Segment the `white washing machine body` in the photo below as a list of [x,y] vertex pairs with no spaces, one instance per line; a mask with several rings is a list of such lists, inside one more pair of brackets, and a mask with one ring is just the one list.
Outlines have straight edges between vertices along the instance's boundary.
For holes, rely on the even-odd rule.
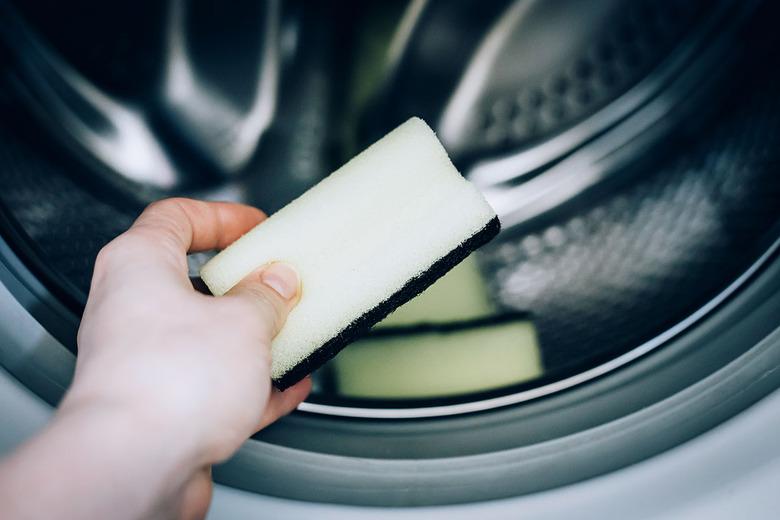
[[[780,506],[780,435],[780,391],[774,391],[746,409],[712,429],[660,454],[616,471],[561,487],[511,498],[441,506],[415,507],[367,507],[293,500],[259,494],[217,484],[209,518],[219,519],[259,517],[274,518],[326,518],[341,519],[375,517],[388,518],[531,518],[550,519],[578,517],[585,518],[772,518]],[[0,351],[5,366],[24,372],[26,367],[40,367],[40,356],[53,347],[62,348],[4,285],[0,285]],[[40,430],[53,415],[54,407],[5,369],[0,371],[0,452],[7,453]],[[700,398],[694,386],[652,406],[672,411]],[[765,337],[753,350],[780,345],[780,329]],[[73,358],[66,356],[49,365],[65,372],[72,370]],[[609,434],[596,428],[586,434],[596,437]],[[729,400],[733,395],[722,394],[715,399]],[[766,364],[767,372],[775,372],[776,366]],[[743,356],[731,364],[746,363]],[[697,384],[706,386],[711,383],[706,379]],[[632,416],[618,420],[631,423]]]

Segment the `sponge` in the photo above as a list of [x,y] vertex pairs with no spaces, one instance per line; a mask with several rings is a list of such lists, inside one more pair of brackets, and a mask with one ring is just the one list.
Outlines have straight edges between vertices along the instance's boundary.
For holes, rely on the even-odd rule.
[[301,298],[272,344],[272,381],[282,391],[320,366],[389,313],[422,291],[499,232],[500,225],[496,214],[477,189],[458,173],[433,132],[421,119],[412,118],[372,145],[308,191],[246,234],[203,266],[200,276],[215,296],[223,295],[249,273],[266,264],[277,261],[289,263],[296,268],[302,281]]

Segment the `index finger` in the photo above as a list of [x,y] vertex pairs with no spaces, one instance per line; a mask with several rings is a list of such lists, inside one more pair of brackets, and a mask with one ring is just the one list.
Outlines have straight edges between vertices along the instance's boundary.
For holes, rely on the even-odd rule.
[[186,253],[216,249],[223,249],[267,217],[263,212],[255,208],[242,204],[226,202],[209,202],[183,198],[170,198],[153,203],[146,208],[126,233],[127,235],[141,237],[152,246],[149,254],[159,255],[158,260],[182,273],[187,274]]

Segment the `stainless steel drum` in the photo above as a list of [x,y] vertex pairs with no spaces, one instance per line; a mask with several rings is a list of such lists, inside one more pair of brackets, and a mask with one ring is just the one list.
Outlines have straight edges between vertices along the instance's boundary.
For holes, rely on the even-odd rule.
[[[773,334],[780,322],[780,106],[775,4],[770,2],[503,0],[483,2],[418,0],[381,3],[234,2],[228,6],[204,0],[117,5],[85,0],[68,3],[37,0],[0,5],[0,276],[6,301],[0,323],[19,313],[20,335],[0,348],[1,366],[49,404],[56,404],[72,374],[76,333],[96,253],[152,200],[172,195],[243,201],[273,212],[318,181],[368,143],[413,114],[424,117],[435,129],[462,173],[481,188],[505,224],[502,234],[449,277],[316,374],[316,389],[298,412],[260,433],[214,475],[223,484],[261,494],[319,502],[373,505],[428,505],[472,502],[538,492],[610,472],[665,451],[717,425],[779,387],[780,343]],[[193,284],[203,257],[192,255]]]

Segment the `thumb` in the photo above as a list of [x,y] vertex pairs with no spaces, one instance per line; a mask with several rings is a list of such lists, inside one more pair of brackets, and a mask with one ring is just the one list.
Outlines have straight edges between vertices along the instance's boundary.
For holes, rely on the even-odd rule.
[[255,307],[259,318],[271,328],[271,335],[275,336],[281,329],[289,312],[297,302],[300,294],[300,280],[296,270],[290,265],[280,262],[274,262],[255,271],[243,279],[226,294],[227,298],[241,299]]

